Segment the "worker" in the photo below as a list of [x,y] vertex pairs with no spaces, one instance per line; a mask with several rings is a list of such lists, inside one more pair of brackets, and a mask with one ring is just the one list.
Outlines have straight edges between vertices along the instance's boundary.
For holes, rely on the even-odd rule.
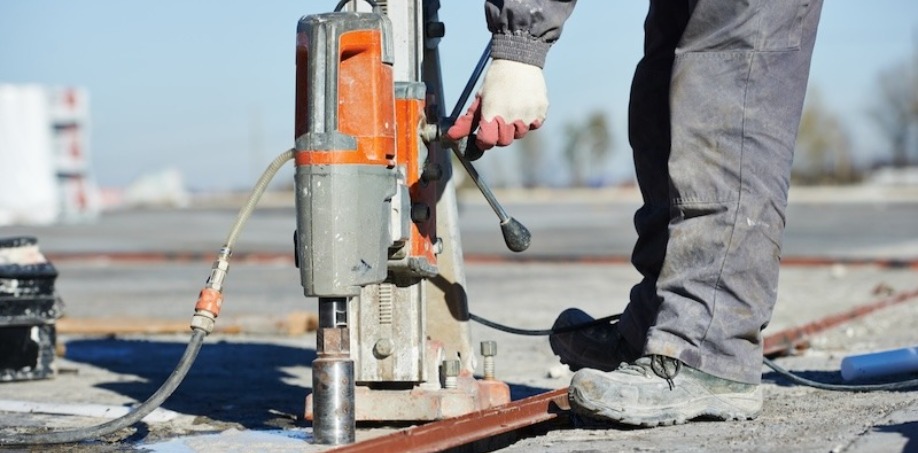
[[[700,417],[723,420],[755,418],[761,411],[762,329],[768,324],[776,299],[780,255],[793,151],[801,114],[822,0],[650,0],[645,23],[644,55],[637,66],[632,83],[629,110],[629,138],[643,203],[633,217],[638,236],[631,261],[643,278],[630,291],[630,300],[618,323],[549,337],[552,350],[575,371],[568,391],[573,411],[591,418],[631,425],[650,426],[676,424]],[[508,145],[543,124],[549,99],[542,71],[549,48],[560,37],[562,25],[575,7],[576,0],[486,0],[485,7],[493,61],[469,110],[446,133],[457,140],[477,131],[477,143],[482,149]],[[578,324],[593,319],[579,309],[568,309],[559,316],[556,327]],[[591,51],[592,58],[602,58],[601,51]]]

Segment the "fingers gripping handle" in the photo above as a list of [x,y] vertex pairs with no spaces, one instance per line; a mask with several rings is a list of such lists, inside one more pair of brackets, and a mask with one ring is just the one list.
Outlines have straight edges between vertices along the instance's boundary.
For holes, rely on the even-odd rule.
[[465,158],[471,162],[476,161],[484,155],[484,151],[477,145],[477,134],[471,134],[460,143],[459,144],[459,151]]

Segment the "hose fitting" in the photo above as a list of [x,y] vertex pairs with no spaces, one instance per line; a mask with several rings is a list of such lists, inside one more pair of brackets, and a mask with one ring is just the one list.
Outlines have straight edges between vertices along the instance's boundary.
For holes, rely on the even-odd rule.
[[224,281],[228,273],[229,267],[229,259],[232,253],[230,248],[225,246],[221,248],[215,261],[212,266],[211,274],[208,278],[204,288],[199,292],[199,297],[195,306],[195,312],[192,318],[190,325],[192,329],[200,329],[204,331],[208,334],[212,332],[215,326],[215,321],[219,314],[223,300],[222,290]]

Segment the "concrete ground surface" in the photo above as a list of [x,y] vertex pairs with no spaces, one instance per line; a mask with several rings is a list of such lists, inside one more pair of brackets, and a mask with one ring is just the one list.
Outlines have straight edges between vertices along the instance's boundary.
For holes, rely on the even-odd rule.
[[[297,272],[286,259],[273,262],[233,264],[227,286],[225,306],[217,325],[241,325],[242,334],[211,334],[185,382],[155,415],[160,418],[106,440],[58,447],[34,447],[32,451],[145,451],[182,452],[267,451],[325,451],[311,443],[309,426],[302,419],[303,399],[311,387],[310,361],[315,357],[315,333],[287,334],[281,324],[294,314],[315,311],[315,301],[303,298]],[[763,414],[755,421],[720,423],[701,421],[680,426],[643,429],[561,423],[546,432],[529,431],[526,437],[491,446],[503,451],[766,451],[863,452],[918,451],[918,391],[864,393],[832,392],[797,386],[763,367],[766,400]],[[626,263],[588,263],[566,257],[627,256],[634,238],[630,217],[637,204],[634,194],[607,193],[588,197],[529,196],[508,198],[508,210],[533,230],[533,246],[528,255],[545,259],[531,262],[488,262],[473,259],[466,265],[470,311],[486,318],[523,328],[548,328],[560,310],[573,305],[600,316],[621,311],[637,274]],[[894,264],[918,261],[918,192],[865,190],[842,193],[823,189],[792,192],[784,257],[822,257],[826,264],[783,266],[777,309],[765,336],[901,292],[918,289],[917,267]],[[104,336],[60,335],[65,355],[57,360],[58,376],[49,380],[0,384],[0,429],[85,426],[105,420],[94,416],[16,412],[10,403],[53,403],[63,413],[91,407],[116,408],[142,401],[166,378],[183,350],[188,334]],[[210,261],[133,262],[61,259],[58,285],[69,319],[116,318],[187,322]],[[96,224],[0,228],[0,236],[34,234],[47,254],[144,251],[214,252],[236,214],[231,209],[199,208],[186,210],[136,210],[107,213]],[[840,359],[852,354],[918,345],[918,298],[883,310],[812,337],[809,347],[777,362],[812,379],[840,384]],[[545,337],[519,337],[472,325],[472,341],[498,341],[497,377],[509,383],[514,399],[566,386],[572,374],[553,357]],[[282,196],[269,209],[258,211],[240,241],[239,250],[281,253],[291,249],[292,209]],[[466,255],[511,255],[503,249],[496,220],[476,197],[461,204],[463,243]],[[360,428],[358,440],[390,432],[394,427]],[[887,260],[879,264],[849,262],[851,258]]]

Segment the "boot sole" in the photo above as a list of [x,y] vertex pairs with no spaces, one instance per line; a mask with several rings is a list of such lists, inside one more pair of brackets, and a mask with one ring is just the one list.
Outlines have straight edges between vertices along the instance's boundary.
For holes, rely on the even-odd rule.
[[572,411],[585,417],[635,426],[650,427],[683,424],[690,420],[704,418],[725,421],[754,419],[762,412],[762,391],[760,387],[751,393],[740,393],[713,395],[698,398],[676,405],[613,408],[583,400],[572,387],[568,392]]

